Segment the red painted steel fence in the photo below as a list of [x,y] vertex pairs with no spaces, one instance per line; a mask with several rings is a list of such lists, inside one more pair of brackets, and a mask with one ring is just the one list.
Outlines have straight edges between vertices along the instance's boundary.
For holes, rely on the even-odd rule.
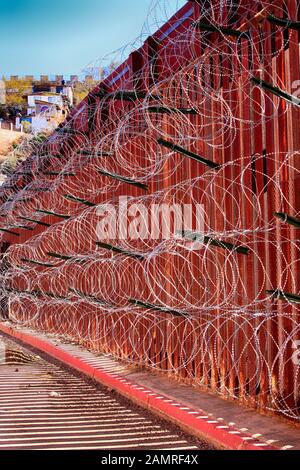
[[106,79],[96,87],[49,139],[34,151],[1,188],[2,273],[2,310],[15,322],[62,335],[95,350],[112,354],[132,363],[164,372],[177,379],[295,420],[299,420],[299,301],[299,202],[300,13],[297,0],[268,2],[262,1],[224,2],[199,0],[189,2]]

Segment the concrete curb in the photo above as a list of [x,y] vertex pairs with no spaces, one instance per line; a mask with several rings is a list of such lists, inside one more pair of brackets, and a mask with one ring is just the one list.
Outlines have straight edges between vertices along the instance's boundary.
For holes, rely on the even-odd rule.
[[166,397],[144,387],[115,373],[112,374],[104,370],[89,364],[83,359],[76,357],[55,344],[47,338],[41,338],[36,335],[26,332],[3,323],[0,323],[0,331],[16,339],[41,351],[51,357],[80,372],[123,395],[137,404],[171,421],[190,433],[213,443],[220,448],[230,450],[278,450],[280,449],[257,439],[223,422],[216,420],[202,410],[198,409],[194,410]]

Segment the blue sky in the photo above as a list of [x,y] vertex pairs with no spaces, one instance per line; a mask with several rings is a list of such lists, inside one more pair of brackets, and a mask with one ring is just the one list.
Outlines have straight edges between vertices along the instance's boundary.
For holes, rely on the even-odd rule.
[[[107,54],[133,41],[141,32],[151,4],[151,0],[53,0],[49,2],[44,0],[0,0],[0,76],[5,75],[74,74],[80,72],[86,65]],[[167,5],[167,14],[175,12],[178,6],[183,6],[185,0],[160,0],[161,8],[157,10],[158,18],[165,16],[163,5]],[[152,32],[156,29],[152,15],[150,27]]]

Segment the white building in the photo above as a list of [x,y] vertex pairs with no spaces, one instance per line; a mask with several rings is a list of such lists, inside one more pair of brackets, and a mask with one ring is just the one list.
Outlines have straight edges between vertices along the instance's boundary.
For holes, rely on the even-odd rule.
[[36,133],[43,131],[51,130],[57,127],[58,124],[63,121],[68,113],[70,108],[73,104],[73,92],[72,87],[58,86],[60,87],[54,87],[54,90],[34,93],[28,95],[27,100],[28,107],[27,108],[27,117],[22,119],[22,123],[27,122],[30,127],[31,132]]
[[54,94],[40,93],[42,94],[32,94],[27,97],[28,101],[28,105],[27,112],[28,116],[33,115],[39,114],[39,112],[49,112],[53,111],[58,106],[62,111],[64,104],[62,95]]
[[0,80],[0,104],[5,104],[6,102],[6,88],[4,80]]

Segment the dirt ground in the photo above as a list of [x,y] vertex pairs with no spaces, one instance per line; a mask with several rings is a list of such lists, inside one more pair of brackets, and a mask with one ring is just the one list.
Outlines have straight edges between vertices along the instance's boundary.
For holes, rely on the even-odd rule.
[[6,156],[12,149],[12,145],[17,142],[21,139],[23,134],[19,132],[10,131],[2,129],[0,129],[0,163],[5,160]]

